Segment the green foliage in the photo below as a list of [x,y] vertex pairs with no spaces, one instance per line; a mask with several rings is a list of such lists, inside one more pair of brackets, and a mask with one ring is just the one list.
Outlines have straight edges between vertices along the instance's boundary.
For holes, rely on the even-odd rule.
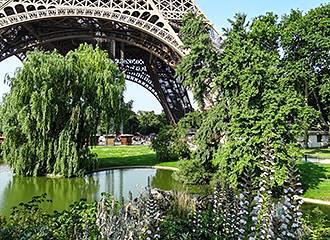
[[185,115],[185,117],[181,118],[177,125],[177,130],[178,130],[180,135],[185,136],[197,130],[201,126],[204,119],[203,120],[203,116],[206,114],[204,112],[196,111],[192,112],[190,112]]
[[228,121],[226,125],[226,142],[219,150],[213,161],[220,170],[219,175],[236,186],[238,178],[246,167],[261,170],[262,154],[263,147],[270,144],[270,148],[274,150],[275,168],[273,184],[281,185],[283,175],[278,172],[285,171],[287,162],[299,158],[296,139],[303,131],[307,116],[311,118],[314,112],[305,107],[301,98],[285,81],[285,74],[280,67],[280,57],[278,45],[279,29],[276,23],[278,18],[270,13],[254,20],[249,28],[242,26],[237,32],[231,31],[224,43],[224,50],[221,57],[221,67],[226,70],[219,73],[217,80],[218,92],[223,94],[225,103],[227,107]]
[[310,121],[308,125],[313,125],[324,131],[329,131],[330,117],[330,59],[329,55],[330,49],[330,24],[329,20],[330,10],[330,4],[326,4],[311,10],[304,16],[301,11],[294,10],[281,21],[281,44],[284,54],[283,65],[288,76],[287,80],[290,85],[294,87],[304,100],[306,105],[313,107],[318,113],[318,118],[314,121]]
[[[190,159],[179,161],[179,167],[180,171],[175,174],[176,178],[182,182],[186,184],[204,184],[208,183],[211,179],[216,170],[212,164],[212,160],[215,154],[223,141],[224,137],[224,121],[226,114],[224,110],[225,108],[219,104],[216,104],[213,108],[209,109],[207,113],[202,113],[201,116],[202,121],[197,126],[197,130],[195,138],[195,144],[197,145],[197,149],[192,152]],[[185,122],[184,118],[182,121]]]
[[156,153],[156,158],[158,162],[165,162],[176,161],[184,158],[188,158],[190,154],[189,148],[185,140],[185,136],[182,136],[176,128],[169,125],[162,128],[158,134],[152,141],[152,147]]
[[7,223],[5,220],[0,230],[0,240],[20,240],[27,239],[40,240],[45,239],[49,240],[56,239],[79,239],[83,238],[88,239],[97,239],[98,234],[99,236],[98,227],[96,224],[96,202],[92,203],[86,203],[86,200],[82,200],[71,205],[69,210],[61,212],[56,212],[53,214],[48,214],[43,210],[46,204],[50,204],[51,200],[47,199],[45,194],[40,196],[36,196],[30,201],[26,203],[20,203],[19,206],[13,208],[12,212]]
[[329,225],[330,223],[330,219],[318,208],[314,208],[314,209],[306,213],[304,217],[305,222],[305,226],[307,234],[305,239],[316,240],[324,240],[329,239],[330,235],[330,229]]
[[139,123],[139,129],[140,133],[144,135],[148,135],[152,133],[159,133],[161,128],[168,124],[166,117],[164,113],[159,114],[159,115],[154,113],[154,111],[149,111],[151,112],[145,111],[139,111],[136,116]]
[[272,212],[269,219],[272,223],[267,228],[255,229],[257,221],[264,222],[263,213],[259,207],[261,200],[257,189],[251,189],[253,178],[248,176],[244,182],[246,190],[238,195],[229,187],[221,187],[217,185],[212,195],[204,196],[193,196],[185,192],[166,192],[158,190],[148,190],[135,199],[130,199],[126,205],[120,205],[108,194],[103,193],[100,201],[88,204],[85,200],[75,203],[66,211],[47,214],[42,210],[41,206],[49,201],[45,195],[36,197],[28,203],[22,203],[14,210],[8,220],[0,222],[0,239],[8,240],[39,239],[92,239],[147,239],[152,236],[156,239],[187,239],[191,240],[200,239],[244,239],[248,237],[256,239],[264,239],[268,231],[272,239],[326,239],[328,232],[328,220],[319,210],[315,210],[305,216],[305,233],[301,232],[299,221],[301,214],[289,203],[296,200],[294,196],[298,186],[289,183],[283,191],[290,191],[283,201],[273,200],[269,202]]
[[216,76],[218,66],[217,64],[219,55],[209,35],[210,26],[205,25],[205,19],[201,16],[197,16],[193,13],[188,13],[183,19],[183,26],[180,32],[180,36],[183,41],[185,48],[189,49],[189,54],[185,56],[177,67],[177,74],[182,80],[185,87],[193,92],[195,100],[196,100],[200,108],[204,109],[205,105],[207,104],[213,103],[213,93],[212,88],[213,86],[212,82]]
[[214,173],[214,171],[207,171],[202,162],[197,159],[199,158],[194,158],[190,159],[182,159],[178,162],[178,166],[179,170],[177,173],[176,171],[174,176],[176,180],[189,185],[205,184],[209,183],[209,182],[212,177]]
[[[188,142],[189,134],[193,133],[197,129],[202,125],[204,113],[196,111],[189,113],[183,118],[178,122],[177,126],[167,126],[163,128],[152,142],[152,147],[156,153],[157,160],[161,162],[177,161],[180,160],[179,164],[181,171],[176,174],[176,178],[183,182],[188,183],[196,183],[191,179],[198,179],[200,180],[205,173],[200,161],[196,159],[196,162],[187,160],[191,158],[191,152],[189,148]],[[195,176],[194,178],[186,172],[187,171],[192,172]],[[189,182],[184,180],[188,179],[181,176],[189,176]],[[210,174],[206,173],[208,175],[207,180]]]
[[54,235],[57,239],[77,239],[81,238],[92,239],[98,239],[99,232],[98,227],[96,223],[97,203],[95,202],[91,203],[87,203],[86,200],[82,200],[71,205],[69,210],[61,212],[56,212],[51,218],[52,227]]
[[129,101],[131,102],[125,103],[123,110],[121,112],[121,116],[123,123],[123,132],[126,133],[135,134],[139,128],[139,121],[136,113],[132,110],[133,106],[133,101]]
[[0,230],[0,239],[6,240],[27,239],[41,240],[42,239],[55,239],[53,233],[50,228],[48,224],[51,217],[40,208],[41,204],[52,202],[46,198],[46,194],[41,196],[36,196],[30,201],[26,203],[20,203],[19,206],[13,208],[12,212],[8,221]]
[[105,111],[101,116],[101,122],[99,128],[98,127],[98,132],[102,134],[119,133],[123,132],[124,133],[129,133],[133,134],[136,133],[139,127],[139,122],[137,118],[137,114],[132,110],[133,106],[133,102],[132,100],[128,102],[124,102],[124,99],[122,99],[119,108],[116,112],[116,113],[110,121],[107,118],[107,114]]
[[34,176],[49,174],[58,174],[69,177],[80,175],[95,167],[95,158],[90,152],[88,146],[92,138],[96,133],[102,112],[105,119],[110,121],[114,116],[119,108],[124,88],[124,77],[115,64],[109,58],[108,54],[98,48],[94,49],[87,45],[82,45],[79,49],[69,52],[65,57],[56,52],[48,53],[37,51],[29,53],[27,59],[14,78],[10,79],[11,90],[5,99],[2,111],[3,117],[3,128],[6,139],[3,149],[4,160],[8,163],[17,175]]
[[178,217],[172,216],[167,216],[161,223],[160,227],[162,230],[161,235],[162,239],[166,240],[179,239],[189,240],[191,239],[189,235],[187,233],[191,227],[191,226],[190,222],[186,219],[176,218]]
[[0,228],[4,227],[7,223],[6,218],[1,216],[0,217]]
[[[234,186],[239,186],[239,179],[245,168],[255,169],[258,176],[262,173],[263,151],[270,147],[275,163],[271,186],[282,185],[286,177],[287,163],[301,157],[296,141],[297,137],[302,136],[317,114],[315,110],[305,104],[304,99],[291,83],[292,79],[283,66],[285,62],[281,57],[281,26],[276,15],[267,12],[267,14],[254,19],[251,24],[245,22],[245,15],[237,14],[232,22],[232,27],[226,31],[226,38],[223,42],[221,51],[212,51],[212,54],[201,57],[212,73],[208,79],[212,79],[208,84],[211,89],[206,91],[199,83],[195,87],[195,92],[202,91],[196,98],[211,93],[215,101],[212,107],[208,110],[203,122],[196,136],[197,149],[191,158],[193,162],[187,164],[183,163],[181,173],[183,181],[192,183],[207,182],[214,173],[224,181],[228,181]],[[184,81],[193,81],[194,76],[204,76],[195,68],[196,62],[193,58],[197,54],[204,54],[206,50],[197,46],[201,45],[208,46],[199,38],[200,32],[197,32],[196,41],[191,41],[191,51],[182,61],[187,68],[182,71],[178,68],[178,73]],[[201,24],[201,19],[189,14],[186,21],[193,26]],[[200,167],[203,179],[196,179],[195,170]],[[194,167],[193,171],[186,168],[185,166]],[[189,73],[189,75],[180,75],[181,72]],[[207,34],[202,31],[205,38]],[[189,30],[182,33],[187,34]]]

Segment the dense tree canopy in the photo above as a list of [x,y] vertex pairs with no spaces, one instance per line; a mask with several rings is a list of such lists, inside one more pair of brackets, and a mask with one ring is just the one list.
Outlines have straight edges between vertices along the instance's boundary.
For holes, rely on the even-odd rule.
[[192,13],[188,13],[183,19],[184,25],[180,31],[180,35],[184,43],[185,48],[189,50],[189,54],[183,58],[181,64],[178,65],[177,69],[177,73],[180,77],[187,88],[192,91],[195,99],[201,109],[204,109],[206,104],[213,104],[213,85],[212,83],[216,75],[217,69],[218,53],[209,35],[210,26],[206,25],[202,16],[196,16]]
[[137,116],[137,118],[139,122],[139,129],[140,133],[144,135],[148,135],[152,133],[158,133],[162,127],[168,124],[168,122],[164,113],[159,114],[155,114],[154,111],[138,111]]
[[251,23],[247,23],[245,14],[237,14],[231,22],[232,27],[226,30],[221,49],[217,50],[207,32],[207,25],[203,27],[201,18],[190,13],[185,19],[185,23],[190,25],[183,28],[182,34],[185,45],[191,50],[178,67],[178,74],[185,85],[192,90],[196,98],[203,103],[203,96],[208,96],[213,102],[196,135],[198,147],[190,161],[182,161],[180,175],[187,183],[199,183],[208,182],[213,175],[228,182],[233,186],[239,186],[240,178],[246,169],[253,169],[257,175],[262,174],[268,161],[271,180],[270,187],[283,184],[291,163],[300,158],[297,138],[303,136],[308,128],[317,120],[323,126],[328,125],[329,109],[329,41],[329,4],[312,10],[304,16],[300,12],[294,11],[279,21],[277,16],[271,13],[255,18]]
[[[301,239],[301,213],[299,209],[302,203],[296,196],[301,194],[298,171],[295,164],[302,158],[297,140],[313,125],[317,123],[324,129],[328,131],[329,119],[329,27],[329,4],[312,10],[304,16],[296,10],[280,21],[272,12],[253,19],[252,23],[247,23],[245,14],[237,14],[231,22],[231,28],[225,30],[225,36],[219,49],[216,49],[208,32],[208,27],[199,16],[187,15],[184,22],[186,25],[181,33],[185,44],[190,50],[179,65],[177,73],[187,87],[191,89],[202,108],[206,105],[206,100],[211,103],[208,107],[196,135],[197,148],[188,159],[180,160],[180,170],[176,173],[178,178],[186,183],[194,184],[207,183],[213,180],[222,186],[223,192],[219,191],[222,196],[227,195],[231,204],[237,192],[244,211],[226,213],[234,219],[238,216],[242,218],[239,225],[245,225],[238,235],[232,234],[232,239],[274,239],[277,234],[282,239]],[[276,204],[285,206],[284,211],[288,216],[280,227],[276,229],[272,214]],[[228,232],[238,227],[229,228],[221,228]],[[221,202],[218,207],[223,208],[225,204]],[[234,203],[231,208],[235,209]]]
[[139,127],[139,124],[136,113],[132,110],[133,108],[133,100],[126,102],[125,102],[123,98],[122,100],[118,110],[117,108],[117,114],[113,115],[111,119],[107,119],[107,114],[108,113],[104,112],[101,117],[101,121],[100,125],[98,129],[98,133],[103,134],[125,133],[128,133],[133,134],[137,132]]
[[117,67],[109,58],[108,54],[98,48],[94,49],[87,45],[82,45],[79,49],[69,52],[65,57],[56,52],[46,53],[40,51],[30,52],[22,67],[13,78],[9,79],[11,87],[10,93],[6,96],[2,110],[3,118],[3,128],[6,139],[3,149],[4,160],[10,165],[16,174],[30,176],[49,174],[58,174],[70,177],[84,174],[86,170],[92,169],[94,162],[88,146],[91,139],[96,133],[102,112],[107,114],[103,115],[108,119],[112,118],[119,108],[125,86],[124,77]]
[[330,121],[330,25],[329,21],[330,17],[330,3],[329,4],[313,9],[304,15],[299,11],[295,10],[285,17],[281,23],[281,45],[284,54],[283,65],[289,79],[297,92],[304,97],[305,104],[312,107],[318,111],[319,116],[316,122],[311,122],[311,125],[325,131],[329,131]]

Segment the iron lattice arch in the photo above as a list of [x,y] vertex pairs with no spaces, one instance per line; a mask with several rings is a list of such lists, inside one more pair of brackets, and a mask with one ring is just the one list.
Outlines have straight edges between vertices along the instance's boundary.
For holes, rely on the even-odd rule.
[[35,48],[46,50],[56,49],[63,54],[78,47],[82,42],[100,46],[109,52],[110,56],[116,61],[124,72],[127,80],[137,83],[151,92],[161,104],[169,120],[175,123],[188,112],[192,109],[187,93],[180,82],[175,76],[175,67],[184,54],[181,41],[178,34],[182,23],[181,18],[189,11],[199,12],[193,0],[0,0],[0,61],[12,56],[16,56],[21,60],[25,59],[26,52]]

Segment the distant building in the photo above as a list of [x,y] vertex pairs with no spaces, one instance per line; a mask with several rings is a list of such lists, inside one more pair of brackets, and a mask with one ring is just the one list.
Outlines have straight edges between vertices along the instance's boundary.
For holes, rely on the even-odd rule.
[[[325,147],[329,146],[329,133],[325,131],[321,131],[313,130],[312,131],[308,131],[308,148],[318,148]],[[303,143],[303,139],[301,138],[300,137],[299,141],[302,145]]]

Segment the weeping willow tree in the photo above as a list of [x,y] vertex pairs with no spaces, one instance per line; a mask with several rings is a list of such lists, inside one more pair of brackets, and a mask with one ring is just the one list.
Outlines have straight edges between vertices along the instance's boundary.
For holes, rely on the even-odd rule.
[[3,129],[6,139],[3,149],[3,157],[17,175],[30,176],[38,176],[48,174],[54,174],[68,177],[80,176],[95,167],[96,160],[89,148],[89,144],[96,133],[101,114],[110,120],[118,111],[125,86],[124,76],[117,67],[109,58],[108,54],[98,48],[94,49],[88,45],[82,45],[79,49],[69,52],[65,57],[56,52],[48,53],[37,51],[31,52],[20,70],[10,80],[11,90],[5,99],[2,111],[3,119]]

